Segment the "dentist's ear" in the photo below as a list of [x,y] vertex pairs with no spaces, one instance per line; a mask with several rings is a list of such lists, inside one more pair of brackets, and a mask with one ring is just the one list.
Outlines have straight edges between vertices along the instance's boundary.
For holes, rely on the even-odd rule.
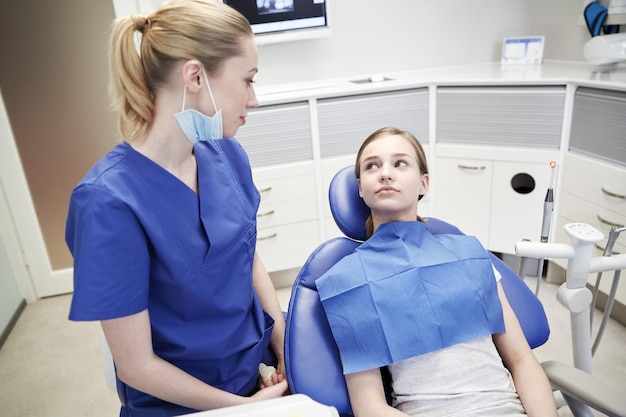
[[204,79],[202,75],[203,67],[199,61],[195,60],[187,60],[182,66],[181,72],[183,80],[188,92],[193,93],[200,91]]

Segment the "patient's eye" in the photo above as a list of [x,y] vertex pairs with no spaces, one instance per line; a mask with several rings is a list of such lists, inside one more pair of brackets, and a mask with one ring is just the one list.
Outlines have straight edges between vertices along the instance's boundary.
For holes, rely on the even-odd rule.
[[399,160],[395,162],[395,167],[404,167],[408,166],[408,163],[404,160]]
[[364,165],[365,170],[369,170],[374,169],[378,167],[378,164],[374,162],[369,162]]

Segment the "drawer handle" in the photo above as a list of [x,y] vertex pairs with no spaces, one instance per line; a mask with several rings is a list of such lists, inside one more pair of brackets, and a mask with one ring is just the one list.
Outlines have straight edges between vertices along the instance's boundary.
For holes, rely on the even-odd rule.
[[486,168],[486,166],[471,166],[458,164],[458,168],[460,169],[467,170],[485,170]]
[[[593,245],[603,253],[606,251],[606,247],[603,247],[601,246],[597,243],[596,243]],[[611,253],[611,255],[618,255],[621,253],[612,250]]]
[[268,192],[272,190],[272,186],[268,186],[268,187],[258,190],[260,192],[258,193],[263,193]]
[[624,225],[615,223],[607,220],[603,218],[598,214],[597,217],[599,221],[609,226],[619,228],[624,227]]
[[257,214],[257,218],[258,218],[271,215],[275,213],[275,210],[270,210],[268,211],[263,213],[259,213]]
[[259,237],[258,236],[257,240],[267,240],[272,239],[276,237],[278,233],[276,232],[267,236]]
[[609,191],[603,186],[602,185],[601,189],[603,193],[611,197],[622,199],[626,199],[626,195],[619,194]]

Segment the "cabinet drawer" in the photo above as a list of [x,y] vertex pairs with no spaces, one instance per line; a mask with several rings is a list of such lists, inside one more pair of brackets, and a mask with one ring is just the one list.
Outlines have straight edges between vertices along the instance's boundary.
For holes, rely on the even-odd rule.
[[565,160],[565,167],[563,175],[563,191],[579,197],[605,209],[619,213],[626,213],[626,166],[622,169],[571,154],[569,154]]
[[255,184],[261,195],[261,205],[268,204],[274,204],[285,201],[297,200],[311,198],[315,198],[316,194],[316,186],[314,168],[312,163],[301,163],[303,164],[286,165],[270,168],[257,169],[253,170],[253,175]]
[[257,249],[262,260],[266,268],[269,272],[301,267],[310,255],[320,243],[319,221],[314,221],[302,222],[284,226],[267,228],[258,231],[257,240]]
[[257,187],[261,195],[261,205],[268,204],[275,204],[280,202],[306,198],[315,197],[316,192],[315,185],[315,178],[311,175],[288,177],[263,181],[255,181]]
[[262,229],[268,227],[272,227],[291,224],[303,221],[317,219],[317,206],[315,198],[286,201],[278,203],[266,203],[262,201],[257,214],[257,228]]

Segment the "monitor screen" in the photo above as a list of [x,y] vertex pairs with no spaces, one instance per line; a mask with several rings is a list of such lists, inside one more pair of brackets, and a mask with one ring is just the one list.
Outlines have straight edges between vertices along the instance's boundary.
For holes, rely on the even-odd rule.
[[249,21],[259,44],[326,36],[330,35],[330,26],[328,21],[327,0],[222,0],[227,4],[242,13]]

